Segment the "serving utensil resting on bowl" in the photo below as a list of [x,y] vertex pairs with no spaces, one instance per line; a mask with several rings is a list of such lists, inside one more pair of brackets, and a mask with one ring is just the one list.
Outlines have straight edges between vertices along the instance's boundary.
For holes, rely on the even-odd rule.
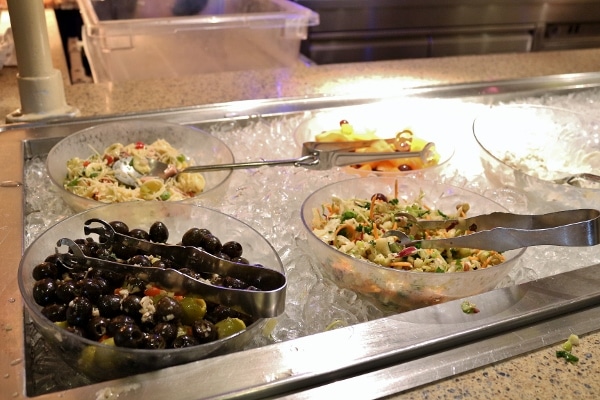
[[569,246],[592,246],[600,244],[600,211],[592,209],[580,209],[563,211],[538,215],[520,215],[509,213],[499,212],[462,219],[453,219],[440,221],[422,220],[411,220],[424,229],[448,229],[461,226],[475,232],[467,235],[444,239],[416,240],[399,230],[389,230],[384,235],[399,238],[398,243],[405,246],[417,246],[421,248],[473,248],[491,250],[502,252],[520,248],[542,245]]
[[356,152],[357,149],[368,147],[377,140],[346,142],[307,142],[303,144],[301,157],[292,159],[273,160],[193,166],[178,171],[172,166],[154,159],[148,159],[149,173],[141,173],[134,166],[131,158],[124,158],[116,161],[113,165],[115,177],[124,184],[132,187],[139,186],[140,178],[153,176],[164,179],[184,173],[193,173],[222,170],[255,168],[265,166],[292,166],[318,170],[322,170],[374,161],[408,158],[420,158],[425,164],[435,156],[435,145],[431,141],[419,152],[408,151],[400,151],[402,145],[398,138],[392,139],[385,139],[386,143],[394,144],[398,151],[392,152]]

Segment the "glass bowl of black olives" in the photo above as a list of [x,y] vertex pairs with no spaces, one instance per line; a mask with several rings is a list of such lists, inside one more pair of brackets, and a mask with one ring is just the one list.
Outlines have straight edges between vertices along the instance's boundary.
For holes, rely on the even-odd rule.
[[172,260],[129,246],[118,245],[90,232],[84,233],[84,226],[93,219],[104,221],[117,233],[153,243],[195,247],[221,259],[273,270],[284,273],[282,263],[276,251],[264,237],[250,226],[235,218],[212,209],[190,204],[159,202],[129,202],[102,206],[82,212],[60,222],[43,233],[26,249],[19,268],[19,286],[29,318],[46,342],[71,365],[94,381],[103,381],[164,368],[242,349],[260,334],[267,319],[251,315],[234,305],[223,305],[203,298],[202,293],[179,293],[163,287],[149,275],[85,265],[71,255],[77,253],[57,243],[64,238],[72,240],[89,261],[101,260],[115,263],[154,268],[170,268],[212,285],[259,291],[241,280],[218,274],[186,269]]

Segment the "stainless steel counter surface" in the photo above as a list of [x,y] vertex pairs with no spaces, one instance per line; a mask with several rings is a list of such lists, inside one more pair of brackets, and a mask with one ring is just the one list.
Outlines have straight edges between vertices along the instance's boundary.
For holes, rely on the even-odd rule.
[[[131,113],[251,99],[343,94],[394,93],[408,87],[447,83],[460,83],[543,76],[556,74],[600,71],[600,49],[557,52],[459,57],[351,64],[214,74],[167,81],[152,81],[97,85],[91,84],[66,85],[67,103],[78,108],[84,116]],[[581,345],[575,349],[581,360],[576,364],[569,364],[554,355],[561,342],[547,343],[547,347],[521,356],[438,381],[391,397],[395,399],[511,399],[532,398],[591,399],[600,397],[600,335],[598,331],[581,337]],[[3,256],[0,278],[14,277],[23,250],[15,236],[21,234],[13,227],[22,225],[19,219],[22,214],[22,188],[0,186],[0,243]],[[0,297],[0,347],[10,355],[11,365],[1,365],[0,393],[7,398],[24,398],[23,387],[14,387],[15,374],[21,374],[23,357],[11,344],[22,339],[22,328],[6,324],[5,314],[21,312],[21,302],[16,293],[2,293]],[[22,181],[21,136],[10,131],[0,133],[0,181]],[[15,78],[16,68],[8,67],[0,70],[0,118],[20,107]],[[57,40],[55,30],[51,40]]]

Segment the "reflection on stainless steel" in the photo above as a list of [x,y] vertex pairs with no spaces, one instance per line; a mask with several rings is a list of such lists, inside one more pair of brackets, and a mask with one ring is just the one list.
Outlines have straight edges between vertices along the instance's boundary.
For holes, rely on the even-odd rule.
[[[460,300],[277,344],[110,382],[93,384],[63,368],[58,378],[64,386],[59,396],[65,399],[94,398],[107,394],[124,399],[145,398],[150,400],[171,397],[176,386],[178,399],[195,399],[199,396],[259,398],[277,394],[288,394],[290,398],[298,398],[329,389],[349,388],[368,379],[370,393],[381,396],[412,388],[460,372],[526,352],[563,338],[573,329],[583,334],[597,329],[600,298],[599,265],[591,265],[586,268],[514,287],[494,291],[471,298],[485,313],[466,315],[461,311]],[[3,194],[0,210],[6,216],[7,236],[0,244],[5,261],[15,267],[0,269],[0,294],[8,303],[0,309],[4,339],[19,344],[3,350],[0,360],[6,372],[0,383],[0,391],[16,397],[34,397],[36,386],[42,385],[41,376],[33,374],[32,366],[42,367],[54,354],[32,334],[30,325],[23,325],[22,307],[16,282],[16,267],[22,252],[23,217],[21,196]],[[150,117],[186,124],[223,120],[228,116],[233,119],[250,119],[254,115],[267,116],[335,106],[376,102],[377,98],[316,98],[255,101],[122,116],[81,119],[71,121],[3,127],[14,138],[24,142],[24,157],[46,153],[57,140],[84,127],[112,120]],[[562,93],[600,85],[598,74],[579,74],[514,81],[415,89],[402,94],[433,98],[474,98],[483,103],[534,93]],[[22,177],[23,160],[17,159],[12,170],[6,172],[5,179],[19,181]],[[36,396],[41,400],[55,398],[57,393]],[[23,335],[34,349],[23,347]]]
[[355,0],[298,0],[299,3],[317,12],[320,17],[320,25],[309,28],[309,38],[303,45],[303,53],[318,64],[391,59],[435,57],[455,55],[537,51],[597,47],[600,43],[600,23],[596,17],[600,11],[600,4],[595,0],[581,1],[500,1],[477,2],[462,0],[410,0],[402,1],[376,0],[367,2]]

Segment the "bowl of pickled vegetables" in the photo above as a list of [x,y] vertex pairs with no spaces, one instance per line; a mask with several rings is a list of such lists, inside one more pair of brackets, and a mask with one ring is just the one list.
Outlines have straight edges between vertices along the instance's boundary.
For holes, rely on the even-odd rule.
[[441,220],[471,216],[506,210],[494,201],[464,189],[445,184],[422,180],[417,177],[361,177],[330,184],[315,191],[303,202],[301,216],[311,251],[325,275],[340,287],[350,289],[372,301],[384,310],[405,311],[478,294],[495,288],[518,262],[525,249],[515,250],[499,253],[491,249],[422,249],[417,245],[400,245],[396,237],[384,235],[388,230],[401,230],[412,238],[437,238],[457,236],[472,233],[458,228],[432,230],[422,229],[414,220],[432,219]]
[[523,192],[528,198],[531,208],[541,211],[556,211],[569,208],[596,208],[600,202],[600,181],[581,178],[582,174],[593,174],[600,178],[600,121],[597,116],[575,112],[569,110],[544,106],[523,104],[493,106],[478,115],[473,122],[473,134],[480,147],[480,158],[486,177],[496,185],[511,187]]
[[[79,131],[64,138],[51,149],[46,160],[47,170],[51,181],[67,204],[78,212],[105,204],[133,201],[161,201],[168,202],[191,201],[217,196],[222,193],[231,174],[231,170],[216,171],[208,173],[186,173],[174,175],[178,171],[194,165],[229,163],[234,161],[233,153],[224,142],[204,131],[191,127],[158,121],[142,120],[127,120],[101,124]],[[173,172],[166,177],[148,176],[150,160],[157,160],[166,163]],[[120,181],[116,164],[124,161],[138,177],[132,185]]]
[[[447,164],[454,154],[454,148],[448,126],[442,125],[441,120],[408,113],[399,117],[372,106],[342,108],[334,111],[323,111],[315,113],[301,122],[295,131],[295,139],[298,146],[305,142],[328,142],[369,141],[365,146],[354,150],[359,152],[421,152],[429,143],[433,143],[431,156],[425,158],[417,156],[386,160],[366,162],[343,168],[348,173],[361,176],[374,175],[378,176],[422,174],[429,171],[437,172]],[[392,143],[383,139],[396,139]]]
[[[42,233],[25,251],[19,267],[18,281],[27,314],[47,344],[71,366],[94,381],[112,379],[186,363],[241,349],[261,334],[266,318],[253,315],[242,305],[218,303],[205,295],[206,290],[183,291],[164,286],[164,281],[155,280],[153,274],[101,267],[98,260],[137,266],[145,266],[153,271],[168,268],[211,286],[225,287],[256,292],[264,289],[259,283],[228,277],[226,268],[222,273],[207,273],[183,266],[179,261],[126,244],[110,243],[83,229],[87,221],[98,219],[110,224],[114,231],[152,243],[200,248],[221,260],[230,260],[252,268],[267,269],[283,275],[283,265],[276,251],[264,237],[248,225],[230,216],[208,208],[190,204],[162,202],[127,202],[96,207],[63,220]],[[63,254],[75,254],[72,249],[56,244],[66,238],[73,241],[93,264],[78,261],[73,265]],[[277,299],[284,302],[284,294]]]

